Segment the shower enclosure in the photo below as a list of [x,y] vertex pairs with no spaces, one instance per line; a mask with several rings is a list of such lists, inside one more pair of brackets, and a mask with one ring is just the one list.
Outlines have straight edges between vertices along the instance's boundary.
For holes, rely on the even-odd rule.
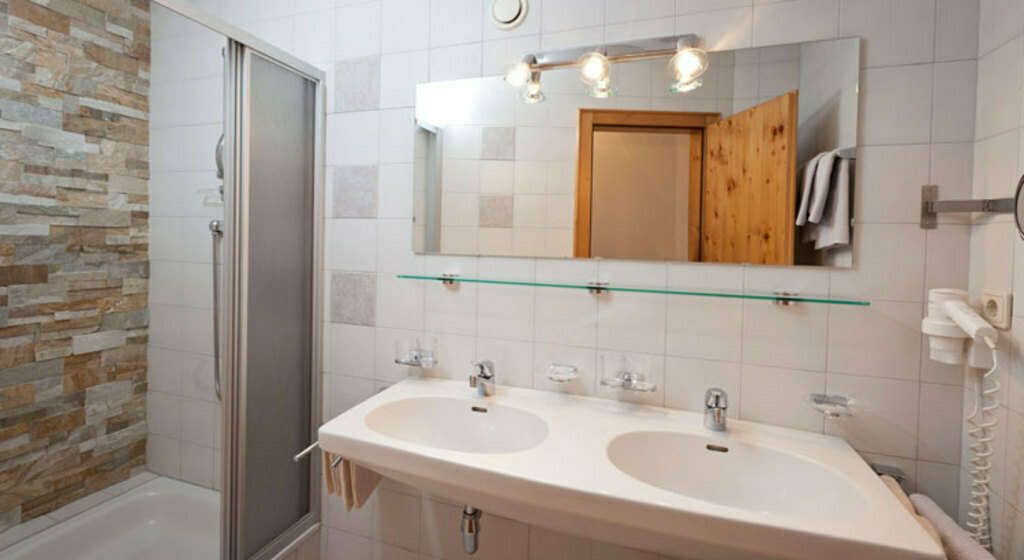
[[[34,185],[31,196],[0,191],[0,558],[218,558],[229,560],[285,558],[316,535],[320,525],[320,460],[315,454],[295,462],[294,455],[314,442],[321,419],[322,210],[325,92],[323,71],[181,0],[111,0],[100,7],[74,1],[19,15],[53,27],[41,34],[37,64],[76,56],[48,86],[64,94],[62,108],[45,98],[33,109],[26,94],[12,101],[0,91],[0,112],[13,123],[0,128],[0,145],[25,144],[23,149],[0,149],[0,170],[8,184]],[[0,90],[50,74],[0,67]],[[20,41],[39,29],[17,21],[15,27],[0,26],[0,37]]]
[[324,75],[320,70],[215,19],[191,10],[191,5],[161,0],[162,5],[225,36],[223,63],[224,114],[222,139],[216,158],[223,161],[223,222],[209,224],[216,258],[216,243],[222,239],[222,267],[213,266],[216,298],[212,318],[219,339],[214,383],[222,403],[221,559],[271,559],[319,529],[319,462],[309,458],[294,463],[293,455],[314,441],[321,414],[319,363],[321,330],[320,267],[324,100]]

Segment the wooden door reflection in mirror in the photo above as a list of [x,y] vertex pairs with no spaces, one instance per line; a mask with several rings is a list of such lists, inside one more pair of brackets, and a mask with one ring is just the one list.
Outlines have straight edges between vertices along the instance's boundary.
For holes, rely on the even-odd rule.
[[699,260],[700,207],[704,128],[719,119],[719,113],[694,113],[580,109],[574,255],[578,257],[689,261]]
[[733,263],[786,264],[794,263],[797,92],[793,91],[721,120],[718,113],[699,113],[580,109],[574,252],[575,257]]

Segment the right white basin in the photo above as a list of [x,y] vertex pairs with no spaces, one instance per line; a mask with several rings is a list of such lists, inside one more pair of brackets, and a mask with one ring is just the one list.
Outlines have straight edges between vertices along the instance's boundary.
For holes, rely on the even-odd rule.
[[719,505],[798,518],[825,515],[852,519],[863,516],[867,510],[867,501],[846,477],[824,465],[793,454],[767,447],[720,438],[715,440],[689,433],[661,431],[638,431],[619,435],[609,443],[607,453],[613,465],[624,473],[642,482],[672,492]]

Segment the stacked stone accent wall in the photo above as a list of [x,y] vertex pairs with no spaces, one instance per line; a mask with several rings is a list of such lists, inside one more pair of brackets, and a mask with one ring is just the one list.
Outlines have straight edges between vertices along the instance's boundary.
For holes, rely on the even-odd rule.
[[0,0],[0,530],[42,515],[128,477],[145,463],[146,413],[148,242],[148,119],[150,24],[148,0]]

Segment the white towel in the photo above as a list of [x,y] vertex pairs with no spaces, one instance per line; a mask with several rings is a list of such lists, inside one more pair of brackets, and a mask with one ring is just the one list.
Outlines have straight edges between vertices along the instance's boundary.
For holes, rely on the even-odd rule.
[[800,204],[797,214],[796,221],[796,225],[800,226],[804,226],[807,222],[810,206],[811,196],[814,186],[817,166],[824,153],[820,153],[807,162],[804,170],[803,185]]
[[910,499],[918,513],[930,521],[940,535],[943,548],[949,560],[994,560],[993,556],[982,547],[973,541],[970,536],[933,501],[927,496],[920,494],[912,494]]
[[340,463],[333,470],[330,465],[338,456],[323,451],[324,463],[324,471],[328,494],[342,497],[347,511],[360,508],[367,502],[382,478],[379,474],[345,459],[341,459]]
[[828,199],[832,188],[832,180],[834,163],[837,156],[838,150],[834,150],[820,155],[815,172],[813,187],[813,191],[808,212],[808,221],[814,223],[820,223]]
[[850,159],[840,158],[838,167],[832,178],[832,184],[828,198],[819,219],[815,238],[815,248],[819,250],[842,246],[848,246],[850,242],[850,181]]

